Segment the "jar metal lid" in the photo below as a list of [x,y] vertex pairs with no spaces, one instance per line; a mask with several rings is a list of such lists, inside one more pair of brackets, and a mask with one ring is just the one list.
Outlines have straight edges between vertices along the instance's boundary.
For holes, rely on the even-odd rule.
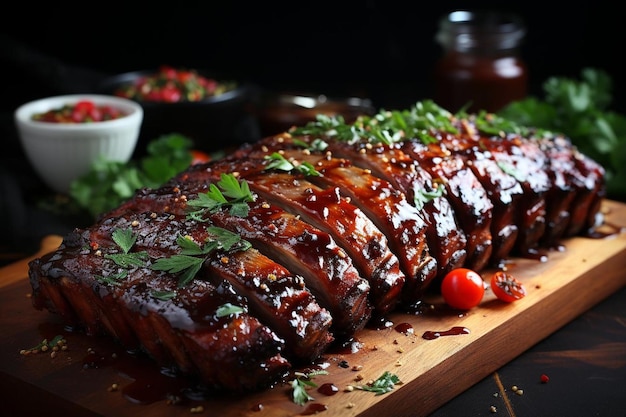
[[518,47],[526,33],[526,29],[523,21],[518,14],[493,11],[475,11],[459,10],[450,13],[440,19],[439,30],[436,35],[436,39],[443,47],[464,50],[476,48],[509,49]]

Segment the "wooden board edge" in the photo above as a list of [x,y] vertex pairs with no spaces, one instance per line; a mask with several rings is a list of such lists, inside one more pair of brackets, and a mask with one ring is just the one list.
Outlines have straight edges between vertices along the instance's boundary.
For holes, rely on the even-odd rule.
[[0,288],[7,286],[27,277],[28,264],[30,261],[42,256],[58,248],[62,241],[62,237],[58,235],[48,235],[42,239],[39,250],[33,255],[6,266],[0,268]]

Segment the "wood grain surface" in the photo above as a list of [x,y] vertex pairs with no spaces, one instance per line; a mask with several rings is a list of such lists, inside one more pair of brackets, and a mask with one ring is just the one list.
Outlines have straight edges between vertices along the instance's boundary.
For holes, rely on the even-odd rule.
[[[462,314],[447,308],[437,295],[425,301],[433,307],[420,314],[395,313],[388,317],[390,325],[382,330],[366,329],[358,334],[352,352],[345,350],[329,351],[319,362],[329,373],[313,379],[318,386],[329,383],[340,389],[335,395],[327,395],[314,389],[308,391],[314,399],[302,407],[291,401],[288,381],[269,390],[233,397],[201,391],[182,378],[168,376],[157,369],[149,359],[126,351],[110,339],[89,337],[64,327],[57,317],[45,311],[37,311],[31,306],[27,259],[0,269],[0,392],[10,415],[53,411],[73,416],[170,416],[209,415],[232,416],[288,416],[314,414],[317,410],[332,416],[425,416],[590,308],[626,285],[626,204],[606,200],[603,205],[608,238],[575,237],[562,242],[565,250],[550,252],[547,262],[513,258],[508,266],[509,270],[526,285],[528,296],[512,304],[500,303],[489,290],[480,306]],[[402,382],[389,393],[378,396],[362,390],[346,391],[349,385],[362,385],[387,371],[396,374]],[[67,340],[69,350],[60,352],[53,358],[48,352],[21,356],[20,351],[61,333]],[[427,340],[421,336],[427,331],[446,331],[456,326],[467,328],[468,333]],[[61,240],[57,235],[43,239],[41,251],[34,258],[57,247]],[[411,331],[404,333],[395,329],[398,324]],[[488,278],[490,271],[484,271],[483,276]]]

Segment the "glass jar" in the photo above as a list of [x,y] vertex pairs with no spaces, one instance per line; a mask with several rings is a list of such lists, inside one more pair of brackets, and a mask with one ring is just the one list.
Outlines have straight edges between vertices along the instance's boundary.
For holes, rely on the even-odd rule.
[[435,67],[434,80],[435,84],[434,99],[439,105],[453,112],[463,108],[470,112],[485,110],[491,112],[497,112],[512,101],[519,100],[526,96],[528,79],[526,63],[520,58],[520,46],[526,32],[525,27],[520,17],[516,15],[489,11],[482,12],[462,11],[455,11],[441,19],[435,40],[443,47],[443,53]]

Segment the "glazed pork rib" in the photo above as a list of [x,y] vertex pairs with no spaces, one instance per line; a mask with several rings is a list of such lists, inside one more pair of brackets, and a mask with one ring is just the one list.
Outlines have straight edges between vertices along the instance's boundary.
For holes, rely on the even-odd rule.
[[141,349],[161,364],[198,378],[211,387],[238,391],[264,388],[279,381],[298,364],[309,363],[322,355],[333,342],[354,337],[372,317],[418,305],[427,291],[450,270],[463,266],[478,269],[497,265],[511,255],[533,256],[564,238],[593,230],[604,194],[604,169],[578,151],[566,137],[536,135],[530,130],[501,132],[496,118],[479,115],[455,116],[436,107],[420,103],[410,110],[362,117],[350,126],[340,118],[320,117],[316,122],[243,146],[224,158],[188,168],[157,189],[139,189],[132,198],[98,219],[92,226],[69,233],[57,250],[29,263],[34,307],[60,314],[68,324],[83,327],[88,334],[108,333],[129,348]]
[[[271,259],[278,260],[290,271],[303,277],[308,288],[331,314],[335,335],[348,336],[363,328],[371,316],[371,305],[368,298],[370,285],[358,272],[345,252],[338,246],[330,235],[316,228],[278,207],[259,198],[250,203],[249,214],[245,217],[233,215],[226,211],[207,213],[208,217],[202,220],[236,233],[253,244],[256,249]],[[220,176],[218,172],[203,170],[189,170],[157,190],[144,190],[137,193],[133,198],[109,214],[116,215],[127,213],[157,212],[162,211],[184,216],[188,209],[187,202],[199,194],[207,191],[209,184],[216,184]]]
[[[255,389],[275,381],[277,376],[286,373],[291,365],[281,354],[285,347],[285,341],[256,318],[248,313],[250,297],[241,296],[230,283],[219,276],[196,279],[181,288],[175,276],[134,264],[131,268],[124,268],[109,258],[121,254],[121,249],[111,240],[112,230],[139,229],[134,247],[139,251],[146,250],[153,258],[161,257],[175,250],[174,241],[179,234],[193,236],[193,240],[202,241],[206,238],[206,228],[201,228],[182,218],[164,214],[133,214],[128,216],[108,218],[93,229],[70,234],[59,249],[49,257],[34,261],[31,265],[35,306],[58,313],[70,324],[84,327],[88,334],[108,333],[120,340],[128,349],[144,349],[162,366],[175,368],[185,374],[201,377],[205,384],[234,390]],[[319,327],[322,338],[327,336],[327,316],[309,299],[309,306],[295,307],[303,316],[308,315],[313,322],[320,313],[322,322],[312,324]],[[227,305],[239,306],[242,313],[222,316],[215,313],[218,308]],[[225,253],[215,252],[207,261],[218,263]],[[296,340],[304,337],[291,336],[296,349],[304,343]],[[310,341],[315,350],[317,343],[326,344],[328,340]],[[285,329],[285,322],[281,330],[295,334],[298,329]],[[294,290],[302,292],[302,287],[296,280]],[[291,298],[284,294],[284,304]],[[207,268],[206,275],[213,274]],[[168,294],[176,294],[170,299]]]
[[[435,180],[420,164],[397,145],[388,146],[381,143],[358,142],[352,143],[330,140],[325,151],[336,157],[350,160],[352,164],[383,180],[399,192],[421,212],[426,223],[426,241],[430,254],[437,264],[437,274],[441,276],[453,269],[465,265],[467,257],[467,235],[461,227],[449,201],[439,190],[444,187],[439,180]],[[276,136],[268,138],[259,143],[255,144],[255,148],[276,149],[281,146],[295,147],[293,138]],[[235,153],[236,157],[247,155],[249,151],[245,149]],[[299,141],[304,142],[315,138],[302,137]],[[423,288],[415,288],[415,293],[423,292]]]
[[325,189],[313,183],[315,176],[306,176],[268,170],[270,161],[262,158],[248,158],[246,164],[234,163],[227,159],[222,163],[217,163],[194,173],[198,181],[197,175],[216,179],[224,173],[237,172],[239,178],[246,181],[252,190],[265,200],[299,217],[306,222],[328,233],[350,257],[361,275],[368,280],[370,288],[369,298],[376,315],[383,315],[395,309],[401,298],[405,277],[400,268],[399,260],[390,250],[386,235],[382,233],[372,219],[340,193],[338,187],[332,186]]
[[465,266],[472,269],[480,270],[487,266],[492,253],[492,242],[491,227],[493,203],[488,197],[486,190],[477,178],[471,168],[458,156],[453,154],[440,142],[436,144],[424,144],[420,141],[404,141],[401,148],[413,159],[420,161],[420,166],[427,170],[432,177],[442,179],[446,190],[446,195],[456,215],[460,228],[465,231],[466,239],[466,253]]
[[[383,298],[383,302],[374,303],[377,313],[383,314],[398,301],[402,304],[410,305],[420,300],[424,290],[437,273],[436,260],[430,255],[425,237],[427,225],[420,211],[408,202],[404,193],[400,192],[385,180],[374,175],[368,170],[354,166],[346,159],[333,157],[328,153],[316,154],[295,145],[293,141],[284,139],[271,144],[265,140],[261,146],[239,151],[236,158],[241,158],[244,151],[246,160],[258,160],[256,173],[267,167],[272,156],[277,152],[292,163],[300,164],[307,163],[314,167],[321,175],[308,176],[308,180],[323,188],[334,190],[338,189],[354,204],[367,215],[384,234],[393,252],[397,255],[404,278],[400,280],[394,267],[393,274],[386,272],[384,280],[370,281],[370,285],[390,294]],[[246,180],[251,181],[246,169],[243,175]],[[269,191],[268,198],[273,194]],[[398,292],[401,288],[402,294]]]

